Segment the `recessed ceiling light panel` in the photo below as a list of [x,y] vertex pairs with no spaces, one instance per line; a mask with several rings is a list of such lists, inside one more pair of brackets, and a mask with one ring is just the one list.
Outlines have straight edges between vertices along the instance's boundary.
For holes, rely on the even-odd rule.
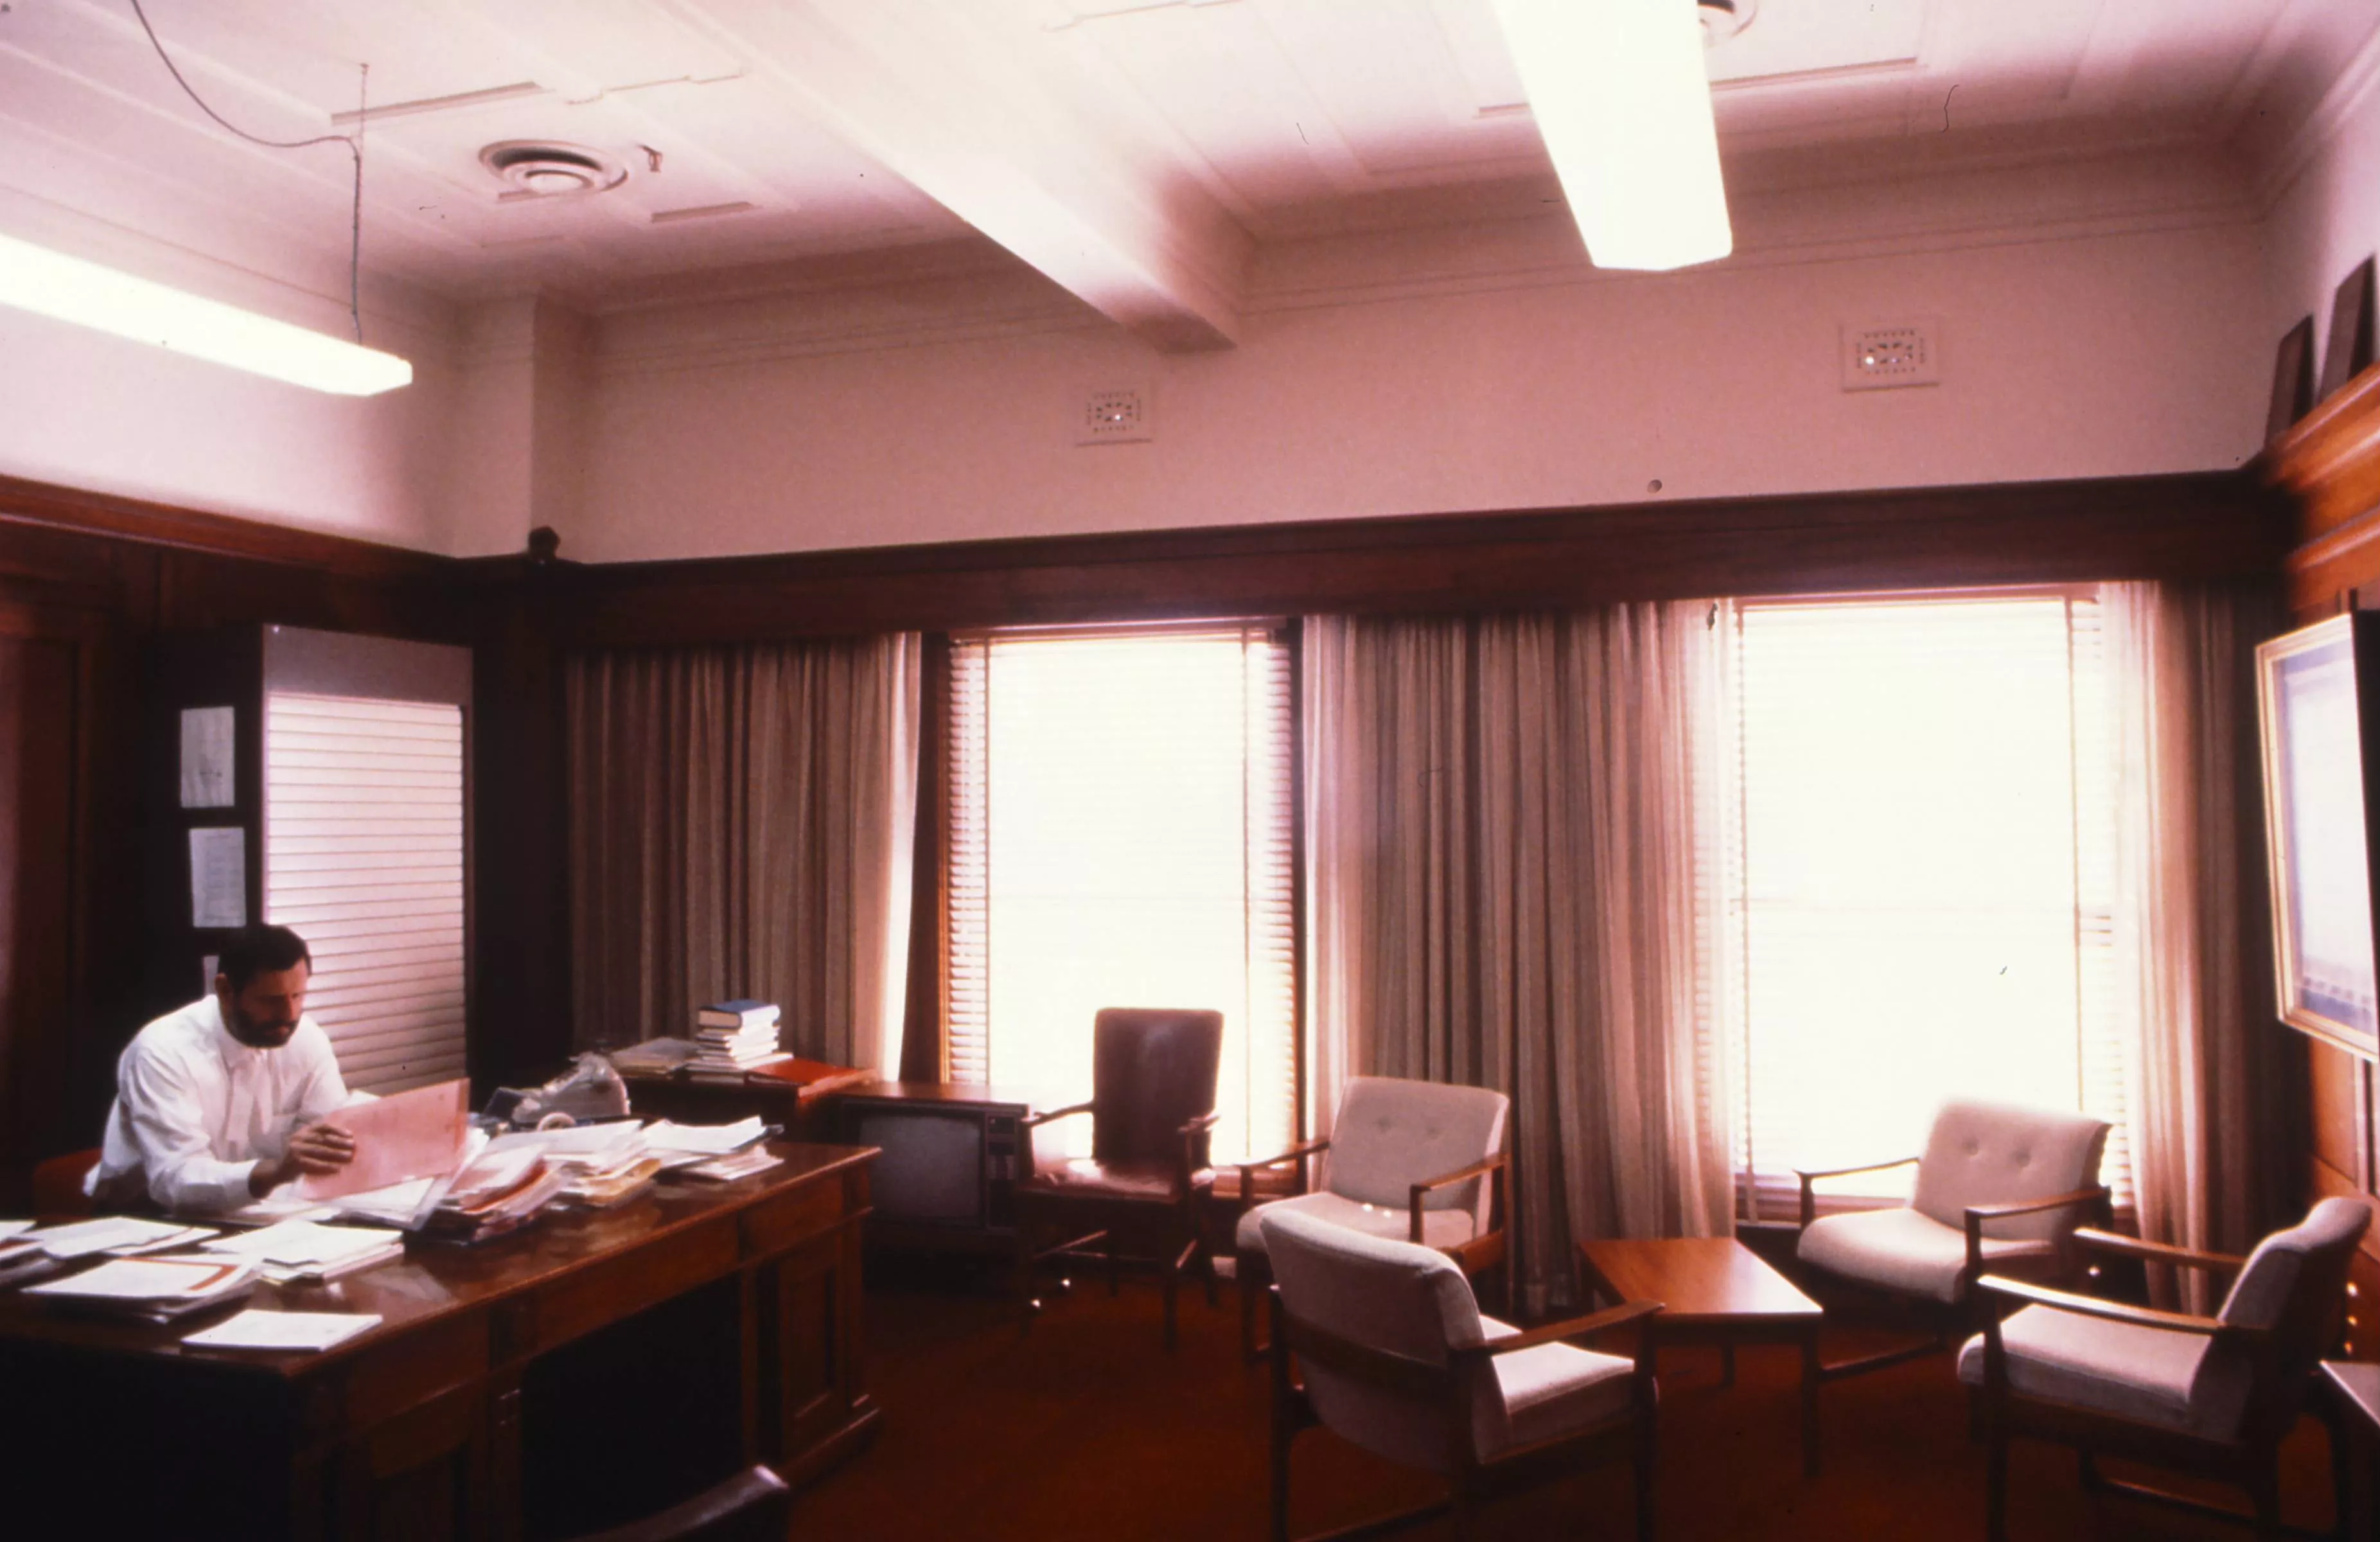
[[606,191],[624,183],[628,174],[624,163],[589,147],[551,141],[513,140],[492,143],[480,152],[480,162],[509,189],[500,199],[567,197]]

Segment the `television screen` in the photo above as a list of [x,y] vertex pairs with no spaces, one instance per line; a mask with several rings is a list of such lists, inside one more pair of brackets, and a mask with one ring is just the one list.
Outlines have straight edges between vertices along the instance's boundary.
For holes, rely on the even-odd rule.
[[880,1147],[871,1178],[872,1205],[879,1215],[902,1221],[971,1226],[982,1224],[983,1119],[978,1112],[957,1114],[905,1108],[865,1109],[856,1118],[855,1138],[858,1144]]
[[2343,615],[2276,639],[2258,648],[2268,844],[2273,894],[2279,1006],[2285,1022],[2369,1055],[2380,1047],[2380,984],[2375,972],[2365,755],[2367,695],[2380,688],[2380,679],[2359,679],[2359,650],[2368,659],[2380,653],[2379,617]]

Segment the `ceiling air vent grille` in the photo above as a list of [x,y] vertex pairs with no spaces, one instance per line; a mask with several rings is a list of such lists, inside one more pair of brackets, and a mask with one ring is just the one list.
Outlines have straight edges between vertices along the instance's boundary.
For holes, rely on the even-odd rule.
[[579,195],[605,191],[623,184],[628,175],[625,166],[616,159],[587,147],[552,142],[515,140],[490,144],[480,152],[480,163],[509,189],[499,196],[501,200]]

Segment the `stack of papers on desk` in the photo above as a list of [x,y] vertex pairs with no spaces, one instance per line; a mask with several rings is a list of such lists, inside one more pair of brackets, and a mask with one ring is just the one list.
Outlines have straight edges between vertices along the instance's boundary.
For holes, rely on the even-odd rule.
[[686,1176],[713,1182],[727,1182],[745,1177],[780,1165],[785,1159],[761,1147],[756,1146],[742,1151],[701,1161],[683,1169]]
[[53,1258],[69,1260],[103,1254],[122,1256],[184,1246],[217,1235],[213,1228],[127,1216],[115,1216],[20,1232],[17,1240],[34,1242]]
[[54,1297],[70,1304],[160,1321],[168,1320],[249,1294],[255,1282],[255,1271],[239,1260],[115,1258],[79,1274],[26,1286],[25,1294]]
[[431,1213],[425,1232],[467,1242],[481,1241],[516,1229],[534,1218],[562,1192],[566,1170],[546,1163],[539,1146],[526,1144],[499,1147],[492,1142],[490,1148],[459,1173]]
[[181,1342],[187,1346],[226,1350],[323,1351],[379,1324],[383,1319],[377,1314],[288,1312],[250,1308],[241,1312],[214,1326],[185,1336]]
[[263,1278],[277,1283],[318,1283],[346,1276],[403,1257],[405,1239],[402,1231],[327,1225],[305,1220],[290,1220],[246,1233],[225,1237],[201,1245],[204,1252],[248,1263]]
[[740,1150],[765,1138],[771,1131],[757,1115],[730,1124],[707,1126],[680,1124],[666,1121],[657,1122],[643,1132],[650,1147],[667,1170],[686,1167]]
[[663,1037],[649,1039],[625,1049],[610,1052],[609,1057],[614,1067],[625,1075],[665,1075],[674,1072],[697,1056],[697,1046],[688,1039]]
[[6,1288],[56,1272],[65,1266],[43,1250],[39,1240],[18,1235],[32,1227],[30,1221],[0,1222],[0,1288]]

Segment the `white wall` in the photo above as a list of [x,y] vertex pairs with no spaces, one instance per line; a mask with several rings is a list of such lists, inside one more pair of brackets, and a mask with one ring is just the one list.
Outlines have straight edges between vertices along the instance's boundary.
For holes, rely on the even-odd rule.
[[2314,318],[2317,365],[2327,344],[2332,297],[2337,285],[2358,264],[2380,251],[2380,56],[2376,42],[2351,64],[2310,132],[2313,152],[2287,179],[2263,229],[2269,270],[2262,351],[2268,388],[2274,352],[2282,335],[2304,315]]
[[452,380],[434,356],[416,354],[414,385],[378,397],[351,399],[307,390],[0,307],[0,474],[417,548],[444,549],[441,515]]
[[[1239,348],[1171,358],[1052,304],[978,336],[821,353],[795,316],[769,322],[783,336],[730,347],[721,306],[610,317],[601,327],[586,512],[563,528],[565,556],[598,561],[850,547],[1019,535],[1628,502],[1731,495],[2198,470],[2236,466],[2259,442],[2271,344],[2257,310],[2265,271],[2255,226],[2212,218],[2180,227],[1860,257],[1772,257],[1689,274],[1621,278],[1586,270],[1562,221],[1525,222],[1460,233],[1460,251],[1397,237],[1304,244],[1262,256]],[[1847,394],[1839,387],[1839,324],[1939,316],[1946,380],[1935,388]],[[1156,443],[1078,448],[1071,431],[1085,389],[1121,382],[1153,388]]]

